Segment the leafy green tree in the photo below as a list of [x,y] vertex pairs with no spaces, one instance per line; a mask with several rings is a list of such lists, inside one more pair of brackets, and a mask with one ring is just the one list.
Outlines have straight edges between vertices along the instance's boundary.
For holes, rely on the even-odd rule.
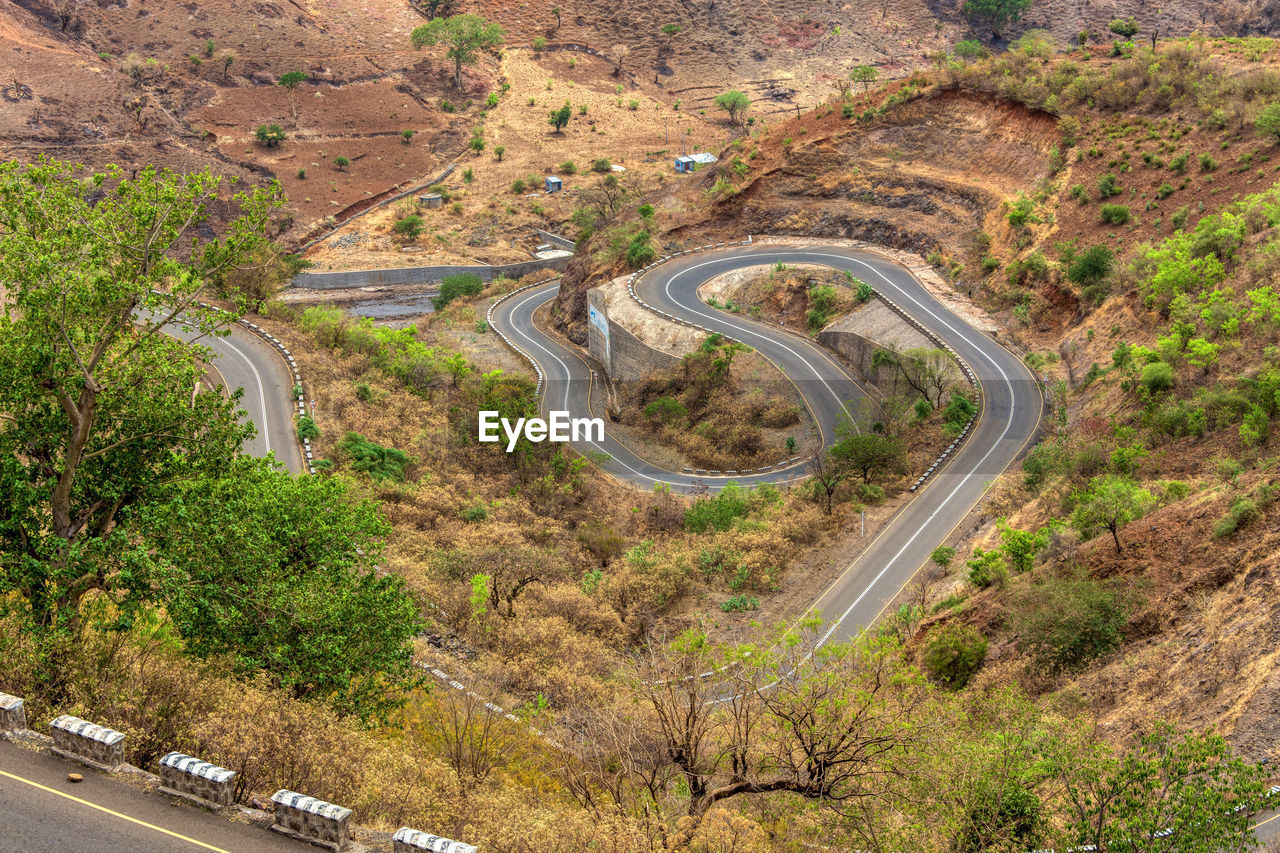
[[297,698],[322,698],[345,711],[368,717],[384,714],[403,699],[403,689],[415,683],[411,640],[421,626],[416,605],[405,591],[403,579],[393,573],[379,575],[374,568],[388,526],[371,500],[355,500],[340,477],[293,477],[259,460],[241,458],[222,477],[203,477],[181,485],[164,503],[151,504],[139,517],[139,530],[171,571],[160,588],[166,612],[178,627],[191,652],[201,655],[229,655],[240,671],[264,670]]
[[949,569],[951,563],[954,559],[956,553],[954,548],[949,546],[941,546],[935,548],[930,557],[932,562],[945,572]]
[[713,101],[716,107],[728,113],[731,125],[740,125],[751,105],[751,100],[746,94],[740,91],[731,89],[715,97]]
[[864,64],[855,66],[850,73],[851,80],[855,83],[860,83],[864,85],[864,92],[868,90],[871,84],[875,83],[878,78],[878,70],[873,66]]
[[402,217],[395,222],[392,229],[398,234],[406,237],[412,240],[418,237],[424,229],[424,225],[422,217],[417,214],[409,214]]
[[275,147],[286,139],[286,133],[282,127],[278,124],[263,124],[258,126],[255,131],[256,138],[267,147]]
[[992,585],[1003,586],[1008,578],[1008,568],[1007,561],[1002,549],[998,548],[987,550],[980,547],[974,549],[972,558],[965,562],[969,570],[969,580],[976,587],[981,589]]
[[438,44],[446,45],[446,57],[455,63],[454,82],[457,89],[463,90],[462,68],[464,64],[475,64],[480,51],[494,49],[503,44],[503,30],[499,25],[488,22],[478,15],[464,14],[444,18],[436,18],[412,31],[410,37],[412,45],[417,49]]
[[967,17],[983,19],[988,22],[994,32],[998,34],[1007,24],[1018,22],[1031,5],[1031,0],[966,0],[961,10]]
[[1027,531],[1012,527],[1002,519],[997,523],[1002,542],[1001,548],[1014,572],[1019,574],[1031,571],[1039,554],[1043,551],[1048,542],[1048,530]]
[[1068,268],[1068,277],[1074,284],[1082,286],[1098,282],[1108,277],[1114,266],[1114,254],[1111,249],[1103,244],[1099,244],[1088,249],[1074,257]]
[[1131,39],[1139,32],[1140,27],[1133,17],[1110,20],[1108,27],[1111,32],[1125,39]]
[[1073,523],[1085,538],[1090,538],[1105,530],[1112,534],[1117,554],[1123,550],[1117,533],[1127,524],[1144,516],[1155,504],[1155,496],[1129,478],[1115,475],[1105,475],[1093,479],[1085,490],[1076,495],[1076,506],[1072,517]]
[[292,117],[296,126],[297,118],[297,114],[296,103],[294,97],[294,91],[298,85],[305,81],[307,76],[304,72],[298,71],[293,71],[284,73],[279,79],[278,84],[284,87],[287,91],[290,102]]
[[339,171],[345,171],[350,164],[350,159],[341,155],[334,158],[334,162],[335,168]]
[[555,134],[561,133],[569,122],[572,116],[572,108],[570,103],[566,100],[565,104],[560,109],[550,111],[549,124],[553,126]]
[[1059,744],[1060,753],[1051,756],[1051,767],[1063,786],[1072,841],[1092,844],[1096,850],[1205,851],[1240,851],[1258,848],[1251,817],[1268,803],[1266,792],[1267,769],[1236,758],[1229,743],[1215,732],[1181,734],[1168,723],[1158,722],[1132,753],[1117,755],[1090,734],[1077,737],[1084,745]]
[[277,186],[236,193],[229,199],[236,214],[221,237],[203,237],[210,206],[221,207],[222,180],[205,171],[181,176],[146,166],[130,181],[114,166],[94,175],[68,163],[43,159],[36,164],[0,163],[0,277],[6,289],[0,328],[0,594],[15,594],[37,626],[75,631],[81,623],[80,601],[90,592],[106,593],[124,620],[155,596],[155,557],[130,531],[130,514],[142,505],[161,500],[176,483],[226,468],[253,429],[236,421],[236,399],[199,391],[208,350],[183,344],[161,331],[171,323],[208,335],[226,326],[229,316],[200,306],[210,280],[244,260],[262,244],[271,211],[283,203]]
[[399,449],[380,445],[355,432],[348,432],[335,447],[350,458],[352,470],[369,474],[374,481],[404,482],[406,478],[406,470],[410,462],[408,455]]
[[864,432],[857,434],[847,435],[832,448],[833,453],[839,461],[861,477],[864,483],[870,483],[872,479],[884,475],[901,464],[904,452],[904,445],[900,439],[875,432]]
[[970,39],[959,41],[955,46],[953,53],[966,63],[985,58],[988,54],[986,47],[976,40]]
[[1273,102],[1262,109],[1255,121],[1255,128],[1258,134],[1268,138],[1273,142],[1280,142],[1280,102]]

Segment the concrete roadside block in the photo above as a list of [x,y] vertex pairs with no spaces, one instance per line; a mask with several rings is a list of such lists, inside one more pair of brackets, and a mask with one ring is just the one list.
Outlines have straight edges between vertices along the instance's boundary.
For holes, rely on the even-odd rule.
[[25,705],[23,699],[4,693],[0,693],[0,733],[14,733],[26,731]]
[[352,811],[346,808],[281,788],[271,798],[276,807],[272,830],[296,839],[337,851],[347,850],[351,846],[349,821]]
[[125,734],[70,715],[62,715],[51,721],[50,726],[54,743],[52,753],[106,772],[113,772],[124,763],[123,748]]
[[431,853],[477,853],[477,847],[426,833],[407,827],[402,827],[393,835],[393,853],[419,853],[419,851],[431,851]]
[[172,752],[159,759],[161,782],[161,792],[187,800],[203,806],[225,807],[233,803],[233,784],[236,773],[182,753]]

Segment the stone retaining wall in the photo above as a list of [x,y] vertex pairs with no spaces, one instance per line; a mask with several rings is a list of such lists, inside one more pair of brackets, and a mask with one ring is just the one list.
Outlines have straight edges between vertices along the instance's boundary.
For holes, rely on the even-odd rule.
[[21,732],[26,729],[25,708],[23,699],[4,693],[0,693],[0,732]]
[[[588,349],[593,358],[603,365],[610,379],[621,381],[635,380],[656,371],[672,369],[680,364],[680,358],[650,347],[621,325],[610,321],[604,292],[599,288],[591,288],[587,293],[589,318],[588,327]],[[590,321],[590,314],[593,310],[601,318],[608,329],[608,337]]]
[[431,853],[477,853],[477,847],[426,833],[407,827],[402,827],[393,835],[393,853],[419,853],[419,851],[431,851]]
[[222,807],[231,805],[234,799],[234,772],[179,752],[171,752],[159,759],[162,792]]
[[124,763],[123,742],[125,737],[123,733],[68,715],[62,715],[50,722],[50,726],[54,742],[53,753],[109,771],[114,770]]
[[271,828],[284,834],[335,850],[346,850],[350,845],[349,822],[352,810],[284,789],[280,789],[271,798],[275,805],[275,822]]

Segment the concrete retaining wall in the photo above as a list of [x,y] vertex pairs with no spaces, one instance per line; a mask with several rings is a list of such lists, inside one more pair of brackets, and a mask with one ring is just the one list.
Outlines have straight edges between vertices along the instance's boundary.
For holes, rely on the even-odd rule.
[[200,803],[223,807],[231,805],[234,798],[234,779],[237,773],[182,753],[171,752],[159,759],[161,791]]
[[563,271],[571,257],[567,257],[540,259],[503,265],[448,265],[325,272],[301,272],[292,281],[293,286],[322,290],[358,288],[368,286],[437,283],[447,276],[464,273],[473,273],[488,282],[501,275],[514,280],[534,272],[549,270]]
[[346,850],[350,845],[349,822],[352,810],[281,788],[271,797],[275,805],[275,822],[271,828],[286,835],[334,850]]
[[588,346],[590,354],[604,366],[609,377],[614,380],[625,381],[638,379],[655,371],[672,369],[680,364],[680,358],[650,347],[622,326],[609,320],[604,293],[598,288],[591,288],[587,294],[589,311],[594,310],[603,317],[608,327],[608,338],[607,345],[603,334],[588,321]]
[[111,772],[124,763],[123,746],[125,734],[69,715],[62,715],[51,721],[50,726],[54,744],[53,753]]
[[560,235],[538,229],[534,230],[539,238],[545,242],[569,251],[576,251],[576,242]]
[[25,707],[23,699],[4,693],[0,693],[0,732],[20,732],[26,730]]

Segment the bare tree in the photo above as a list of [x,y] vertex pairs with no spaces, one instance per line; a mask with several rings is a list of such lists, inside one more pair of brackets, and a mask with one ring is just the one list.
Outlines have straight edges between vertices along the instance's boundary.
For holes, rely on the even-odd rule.
[[847,465],[830,452],[820,452],[808,463],[808,469],[813,479],[815,490],[819,490],[825,494],[826,501],[825,506],[828,516],[832,511],[832,503],[834,494],[842,483],[847,479],[850,473]]
[[623,69],[623,63],[630,53],[630,49],[627,45],[621,44],[615,44],[609,50],[607,55],[610,61],[614,64],[615,68],[612,76],[620,76]]
[[438,738],[445,757],[460,778],[482,782],[495,769],[510,759],[512,751],[528,739],[517,729],[518,725],[489,709],[482,698],[469,691],[458,690],[451,687],[442,687],[434,692],[434,700],[430,705],[427,714],[431,735]]

